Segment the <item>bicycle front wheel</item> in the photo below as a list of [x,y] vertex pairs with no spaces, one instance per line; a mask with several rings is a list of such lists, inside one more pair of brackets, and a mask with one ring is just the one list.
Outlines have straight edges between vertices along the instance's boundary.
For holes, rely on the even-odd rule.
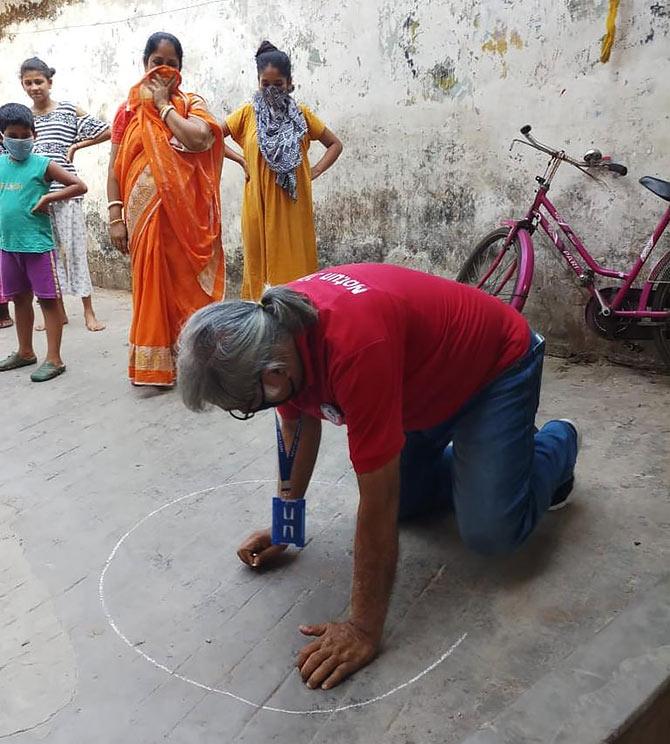
[[521,311],[525,303],[526,295],[523,291],[523,277],[521,271],[521,246],[516,236],[506,248],[505,243],[511,228],[502,227],[490,232],[480,241],[466,261],[456,277],[458,282],[474,286],[491,295],[495,296]]
[[[668,264],[658,279],[659,283],[655,291],[652,309],[656,311],[670,311],[670,264]],[[655,345],[659,356],[666,366],[670,369],[670,320],[663,325],[654,327],[653,333]]]

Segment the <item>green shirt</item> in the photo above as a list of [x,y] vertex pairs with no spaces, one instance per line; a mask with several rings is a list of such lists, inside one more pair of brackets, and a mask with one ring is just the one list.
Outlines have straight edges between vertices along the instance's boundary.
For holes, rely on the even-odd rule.
[[14,161],[8,154],[0,155],[0,249],[9,252],[32,253],[43,253],[54,249],[54,242],[49,214],[31,212],[41,197],[49,192],[49,183],[44,179],[50,162],[49,158],[32,153],[25,161]]

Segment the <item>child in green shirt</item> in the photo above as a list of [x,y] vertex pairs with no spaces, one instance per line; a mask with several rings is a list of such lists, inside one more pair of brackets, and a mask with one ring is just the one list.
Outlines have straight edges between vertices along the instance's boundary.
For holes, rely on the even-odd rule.
[[[11,103],[0,107],[0,133],[6,154],[0,155],[0,296],[14,302],[19,349],[0,363],[0,372],[35,364],[37,360],[32,341],[34,319],[33,296],[38,297],[44,314],[48,348],[45,361],[30,377],[35,383],[50,380],[66,371],[60,352],[62,329],[59,301],[61,293],[57,278],[55,248],[49,215],[49,204],[78,196],[87,192],[85,184],[77,177],[47,158],[33,153],[36,132],[32,112],[24,105]],[[65,186],[61,191],[48,192],[51,181],[57,181]]]

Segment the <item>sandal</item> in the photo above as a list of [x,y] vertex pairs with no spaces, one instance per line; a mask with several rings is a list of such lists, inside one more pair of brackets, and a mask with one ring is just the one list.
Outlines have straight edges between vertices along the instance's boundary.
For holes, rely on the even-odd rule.
[[0,329],[11,328],[14,324],[14,322],[11,317],[7,317],[9,318],[0,318]]
[[20,356],[18,352],[13,353],[0,362],[0,372],[8,371],[18,369],[22,367],[29,366],[37,362],[37,358],[33,356],[32,358],[27,358]]
[[57,366],[50,362],[46,361],[36,370],[31,375],[31,380],[34,382],[44,382],[53,379],[66,371],[66,365]]

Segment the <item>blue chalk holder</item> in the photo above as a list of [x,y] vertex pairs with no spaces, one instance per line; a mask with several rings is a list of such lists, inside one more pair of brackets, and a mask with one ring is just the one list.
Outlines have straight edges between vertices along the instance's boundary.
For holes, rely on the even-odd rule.
[[[300,548],[305,546],[305,499],[286,499],[279,497],[274,497],[272,507],[272,544],[292,544]],[[296,455],[301,434],[303,420],[299,419],[294,438],[289,452],[287,452],[282,433],[278,415],[275,413],[277,439],[278,448],[279,471],[281,482],[281,494],[289,493],[291,489],[290,482],[292,466]]]
[[305,544],[305,499],[289,500],[274,496],[272,506],[273,515],[272,522],[272,544],[292,544],[301,549]]

